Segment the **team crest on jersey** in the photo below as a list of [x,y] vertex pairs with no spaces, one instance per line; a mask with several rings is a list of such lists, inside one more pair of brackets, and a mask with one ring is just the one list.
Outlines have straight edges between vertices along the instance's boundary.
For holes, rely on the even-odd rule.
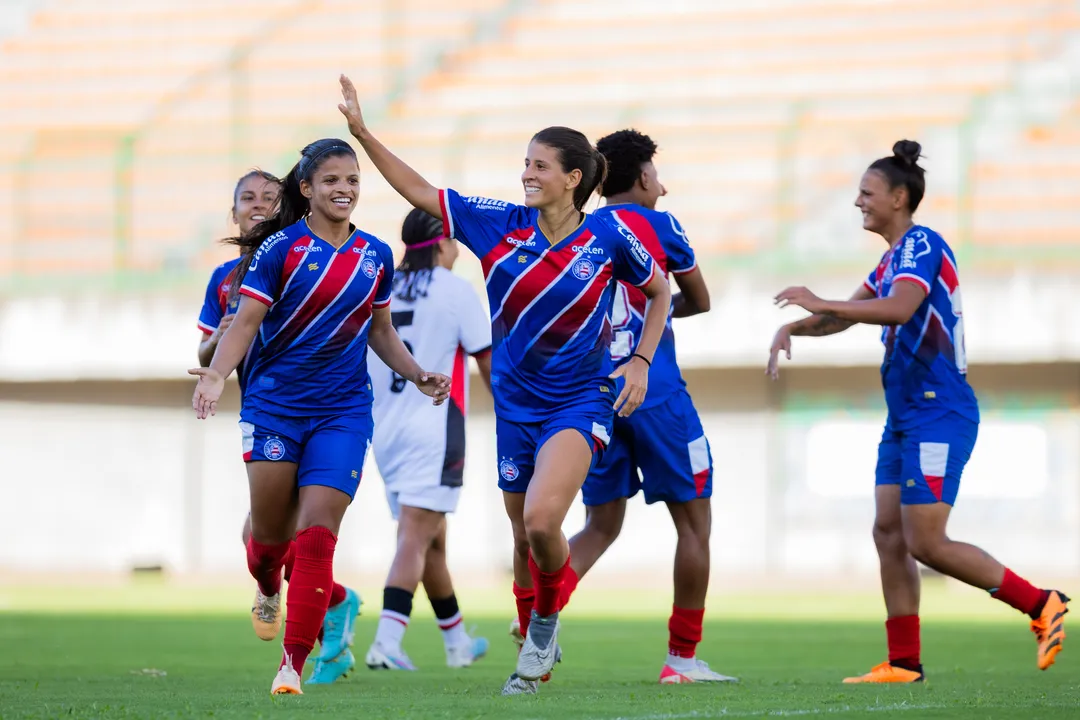
[[520,471],[514,462],[510,460],[504,459],[499,464],[499,474],[502,479],[507,482],[514,482],[520,475]]
[[365,276],[372,279],[375,278],[378,271],[376,263],[370,258],[365,258],[361,263],[361,269]]
[[266,458],[272,461],[279,461],[285,456],[285,446],[278,438],[270,438],[265,443],[263,449],[263,453]]
[[595,265],[589,258],[579,258],[572,266],[571,271],[575,278],[582,280],[588,280],[592,278],[596,271]]

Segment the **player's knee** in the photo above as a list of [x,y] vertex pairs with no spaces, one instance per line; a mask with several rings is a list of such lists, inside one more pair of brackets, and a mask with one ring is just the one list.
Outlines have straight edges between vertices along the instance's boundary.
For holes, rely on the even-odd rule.
[[873,527],[873,538],[879,554],[889,555],[906,553],[907,551],[902,525],[898,523],[886,522],[876,520]]
[[906,535],[905,542],[908,550],[913,557],[921,563],[932,568],[937,568],[945,543],[947,542],[946,538],[927,533],[911,532]]
[[590,508],[587,517],[585,529],[609,547],[617,539],[621,532],[623,524],[623,513],[607,506],[599,506],[594,508]]
[[556,513],[541,509],[536,510],[526,510],[524,517],[524,525],[529,547],[545,547],[561,539],[562,535],[561,528],[561,518],[556,517]]

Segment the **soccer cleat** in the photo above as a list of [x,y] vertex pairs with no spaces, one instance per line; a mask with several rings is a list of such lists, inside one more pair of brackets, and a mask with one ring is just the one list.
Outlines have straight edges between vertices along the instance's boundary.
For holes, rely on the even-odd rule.
[[911,683],[924,681],[925,677],[921,671],[914,671],[894,666],[886,662],[876,666],[868,673],[861,676],[846,678],[842,681],[846,684],[879,683]]
[[511,622],[509,632],[510,637],[520,651],[525,641],[525,637],[521,632],[519,619],[515,616]]
[[706,662],[694,659],[692,668],[681,670],[677,670],[669,664],[665,664],[659,678],[659,684],[680,684],[700,682],[722,682],[731,683],[738,682],[738,678],[723,675],[711,670]]
[[271,693],[275,695],[283,694],[302,695],[301,682],[299,675],[293,668],[291,656],[286,655],[286,664],[281,666],[272,684]]
[[352,652],[347,647],[340,655],[329,661],[318,659],[315,664],[312,674],[304,684],[330,684],[339,679],[346,677],[354,668],[356,663]]
[[377,643],[373,643],[370,647],[365,660],[367,666],[371,669],[380,669],[413,671],[417,669],[405,653],[401,649],[387,650]]
[[280,593],[270,596],[266,596],[257,588],[251,612],[252,623],[255,633],[261,640],[268,641],[274,640],[280,631],[282,622],[281,603]]
[[1040,670],[1045,670],[1054,664],[1057,654],[1061,651],[1066,634],[1064,628],[1064,617],[1068,612],[1068,605],[1070,599],[1059,591],[1051,590],[1048,598],[1039,618],[1031,621],[1031,628],[1036,637],[1038,645],[1037,656],[1037,664]]
[[478,638],[469,637],[469,642],[446,648],[446,658],[447,666],[451,668],[461,668],[468,667],[474,662],[485,656],[489,646],[487,638]]
[[559,612],[543,619],[533,610],[529,627],[524,643],[518,656],[516,672],[523,680],[538,680],[549,674],[561,657],[561,653],[557,643],[557,638],[559,627]]
[[536,694],[538,690],[538,682],[533,680],[526,680],[522,678],[515,672],[510,675],[503,688],[501,694],[504,696],[528,694]]
[[347,648],[353,644],[355,618],[359,615],[362,601],[359,595],[351,589],[347,588],[345,600],[333,607],[328,609],[323,622],[323,635],[320,645],[319,661],[330,661],[339,657]]

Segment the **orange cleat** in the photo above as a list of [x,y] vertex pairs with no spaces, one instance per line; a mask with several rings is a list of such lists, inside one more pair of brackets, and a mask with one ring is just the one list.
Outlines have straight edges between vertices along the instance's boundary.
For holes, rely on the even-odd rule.
[[1036,637],[1038,645],[1037,656],[1037,663],[1040,670],[1045,670],[1054,664],[1057,654],[1061,651],[1066,634],[1064,628],[1064,617],[1068,611],[1069,598],[1057,590],[1051,590],[1048,598],[1039,618],[1031,621],[1031,628]]
[[842,681],[846,684],[879,683],[909,683],[922,682],[925,678],[923,673],[894,666],[886,662],[876,666],[868,673],[861,676],[846,678]]

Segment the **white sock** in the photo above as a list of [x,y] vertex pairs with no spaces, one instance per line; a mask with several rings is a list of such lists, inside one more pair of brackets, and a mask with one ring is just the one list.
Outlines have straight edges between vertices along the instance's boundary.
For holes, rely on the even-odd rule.
[[410,620],[409,616],[385,609],[381,613],[376,633],[375,642],[385,650],[399,650]]
[[455,647],[466,644],[470,641],[464,625],[462,616],[459,612],[449,618],[437,621],[443,636],[444,644],[446,648]]
[[686,672],[696,668],[696,657],[687,658],[674,655],[670,653],[668,655],[666,664],[674,670],[678,672]]

